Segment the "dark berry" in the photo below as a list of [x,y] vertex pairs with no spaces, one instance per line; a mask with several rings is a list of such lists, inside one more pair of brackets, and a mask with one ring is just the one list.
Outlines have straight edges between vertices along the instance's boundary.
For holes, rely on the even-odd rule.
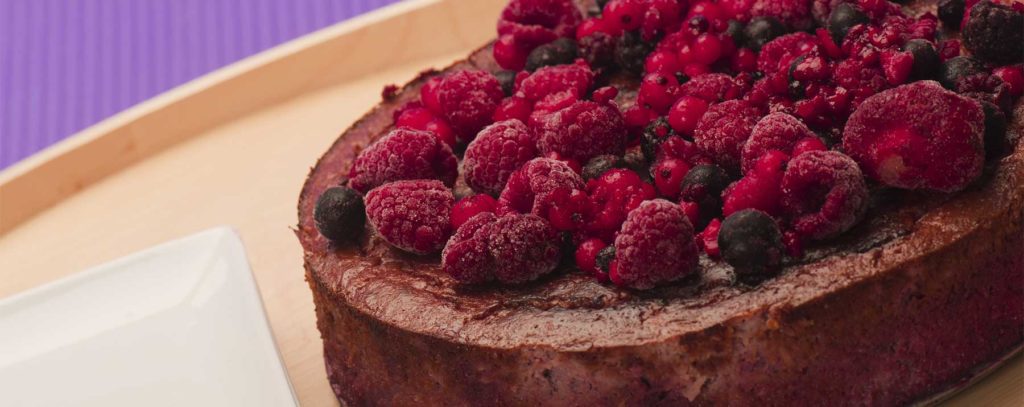
[[469,142],[482,128],[491,123],[492,116],[504,96],[501,85],[492,73],[480,71],[459,71],[446,76],[437,89],[438,100],[444,113],[445,118],[456,132],[460,141]]
[[438,139],[433,133],[401,128],[392,131],[361,152],[356,159],[351,172],[349,186],[362,193],[391,181],[417,179],[439,179],[447,185],[453,185],[457,175],[457,159],[449,146]]
[[547,44],[538,47],[531,51],[526,61],[525,70],[532,71],[542,67],[555,65],[570,64],[577,58],[578,52],[578,47],[574,40],[567,38],[559,38],[559,39]]
[[644,202],[636,209],[630,212],[621,230],[615,239],[615,255],[614,266],[610,268],[610,279],[615,285],[636,289],[647,289],[678,280],[697,271],[698,257],[698,250],[694,235],[694,230],[680,206],[671,202],[659,199]]
[[745,37],[746,41],[744,45],[756,51],[760,51],[763,46],[774,39],[787,33],[787,29],[778,19],[771,17],[759,17],[751,20],[747,25],[744,30]]
[[814,151],[794,158],[788,165],[782,181],[782,204],[793,225],[796,232],[801,236],[816,240],[834,237],[848,230],[857,223],[867,210],[868,204],[868,190],[860,169],[852,159],[841,153],[833,151]]
[[599,177],[606,172],[615,168],[625,168],[625,163],[622,157],[614,155],[601,155],[591,159],[583,168],[582,173],[582,177],[586,182]]
[[991,159],[1001,157],[1011,152],[1013,147],[1013,142],[1011,134],[1006,130],[1008,125],[1006,115],[1002,109],[991,103],[986,101],[981,102],[984,111],[985,117],[984,121],[985,127],[984,139],[986,158]]
[[726,218],[722,223],[718,232],[717,242],[722,258],[735,269],[738,276],[743,277],[760,275],[772,271],[780,265],[785,249],[782,240],[782,234],[777,224],[773,218],[763,212],[753,209],[747,209],[735,213]]
[[638,76],[643,73],[645,58],[650,52],[654,50],[654,44],[644,41],[638,32],[634,31],[627,31],[619,38],[615,48],[615,62],[625,72]]
[[622,155],[628,137],[622,115],[614,105],[600,104],[589,101],[577,101],[571,105],[547,116],[537,131],[537,147],[543,153],[556,152],[566,157],[582,162],[587,162],[590,158],[604,154]]
[[724,169],[712,164],[703,164],[691,168],[681,183],[680,197],[683,201],[698,204],[700,211],[700,221],[695,224],[699,229],[708,223],[711,219],[720,217],[722,206],[722,194],[732,181]]
[[946,88],[952,90],[956,89],[957,84],[961,78],[981,74],[985,72],[985,67],[980,61],[971,57],[963,56],[959,56],[950,59],[944,62],[941,67],[938,74],[938,81]]
[[595,265],[600,272],[607,275],[609,271],[611,263],[615,260],[616,252],[615,246],[609,245],[600,250],[597,254],[595,261]]
[[959,30],[962,21],[965,13],[965,0],[940,0],[937,9],[939,18],[945,27],[951,30]]
[[843,134],[843,151],[859,163],[867,176],[886,185],[906,189],[927,189],[945,192],[962,190],[980,175],[984,161],[984,111],[977,101],[946,90],[933,81],[919,81],[881,92],[866,99],[850,117]]
[[417,254],[430,254],[443,248],[451,232],[450,212],[455,201],[452,192],[441,182],[434,180],[413,180],[409,181],[398,181],[375,188],[366,195],[366,208],[367,218],[381,236],[390,244],[402,250]]
[[663,141],[674,134],[673,130],[669,123],[668,119],[664,117],[659,117],[646,126],[642,134],[641,139],[641,150],[648,161],[654,161],[659,147]]
[[870,22],[870,18],[857,5],[850,3],[842,3],[833,8],[829,17],[827,27],[833,39],[836,44],[842,44],[849,30],[855,26]]
[[579,54],[587,63],[595,69],[602,69],[607,68],[613,65],[615,61],[616,47],[616,38],[602,32],[597,32],[579,40]]
[[913,67],[911,73],[910,79],[915,80],[930,79],[936,76],[941,66],[941,60],[937,51],[930,41],[922,39],[913,39],[904,44],[903,50],[910,52],[913,56]]
[[1010,7],[987,0],[983,0],[970,8],[970,15],[962,31],[964,45],[976,57],[984,61],[1000,65],[1012,64],[1024,61],[1024,12],[1017,11]]
[[738,46],[745,46],[747,42],[747,39],[745,31],[746,27],[742,22],[735,20],[729,20],[725,33],[728,37],[732,38],[734,44]]
[[502,90],[506,96],[511,96],[514,92],[517,72],[508,70],[502,70],[495,73],[494,74],[498,80]]
[[460,200],[452,207],[451,221],[453,229],[457,229],[474,217],[482,213],[493,213],[496,211],[497,201],[489,195],[483,194],[477,194]]
[[488,238],[488,248],[494,261],[494,276],[500,282],[507,284],[518,284],[534,280],[555,270],[561,258],[559,234],[546,220],[534,215],[516,215],[503,216],[497,219],[491,228]]
[[468,147],[465,153],[462,165],[462,172],[467,184],[475,191],[496,196],[503,190],[510,175],[524,164],[538,155],[535,146],[535,142],[527,126],[518,120],[513,119],[496,123],[484,128]]
[[325,238],[336,241],[342,241],[356,237],[362,232],[366,218],[364,202],[362,196],[354,189],[344,186],[328,188],[322,193],[317,202],[314,213],[315,226]]

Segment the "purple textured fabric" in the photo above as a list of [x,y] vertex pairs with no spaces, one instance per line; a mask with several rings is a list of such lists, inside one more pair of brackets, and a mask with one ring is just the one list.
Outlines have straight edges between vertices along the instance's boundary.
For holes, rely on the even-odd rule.
[[399,0],[1,0],[0,5],[0,170],[98,121],[167,90],[225,65],[305,34]]

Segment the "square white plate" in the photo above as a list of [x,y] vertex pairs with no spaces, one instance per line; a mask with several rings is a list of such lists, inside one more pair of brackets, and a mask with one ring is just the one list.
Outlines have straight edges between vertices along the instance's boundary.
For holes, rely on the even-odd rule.
[[216,228],[140,252],[110,263],[0,301],[0,406],[297,406],[295,398],[269,328],[262,305],[241,241],[230,228]]

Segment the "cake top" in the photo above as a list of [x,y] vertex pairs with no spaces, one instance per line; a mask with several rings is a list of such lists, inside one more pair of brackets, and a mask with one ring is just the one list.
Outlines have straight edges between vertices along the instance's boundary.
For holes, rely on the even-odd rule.
[[418,98],[396,110],[394,129],[358,154],[345,185],[326,190],[316,205],[315,221],[323,236],[342,243],[364,233],[376,234],[395,249],[433,260],[458,284],[481,286],[525,284],[557,270],[577,269],[599,281],[632,290],[685,285],[704,267],[727,267],[741,283],[754,284],[772,277],[782,265],[807,260],[807,247],[840,239],[863,222],[870,206],[897,190],[947,197],[980,182],[985,165],[1010,152],[1015,141],[1005,127],[1024,88],[1024,3],[942,1],[937,8],[914,15],[890,1],[731,0],[694,2],[671,0],[613,0],[581,8],[569,0],[512,0],[501,15],[493,57],[505,71],[459,70],[428,79]]

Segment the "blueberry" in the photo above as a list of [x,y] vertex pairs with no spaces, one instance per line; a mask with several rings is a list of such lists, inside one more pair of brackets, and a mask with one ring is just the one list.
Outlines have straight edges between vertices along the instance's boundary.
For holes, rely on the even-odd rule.
[[708,164],[703,164],[694,167],[686,174],[681,183],[680,195],[682,200],[695,203],[699,206],[701,217],[699,224],[694,226],[701,230],[711,219],[720,217],[722,206],[722,193],[732,181],[724,169],[716,165]]
[[842,43],[850,29],[860,24],[864,24],[870,21],[869,17],[858,7],[850,3],[841,3],[832,10],[828,20],[828,30],[836,44],[842,44]]
[[904,44],[903,50],[908,51],[913,55],[914,61],[911,74],[911,80],[920,80],[934,78],[938,71],[941,65],[941,60],[934,46],[929,41],[921,39],[913,39]]
[[560,38],[550,43],[545,44],[538,47],[531,51],[527,58],[525,68],[528,71],[533,71],[542,67],[555,65],[570,64],[577,58],[578,52],[578,47],[574,40],[567,38]]
[[331,187],[323,192],[317,202],[314,212],[315,225],[322,235],[330,240],[339,241],[350,239],[356,237],[362,232],[366,218],[365,206],[362,196],[355,190],[346,186]]
[[603,174],[608,171],[615,168],[625,168],[625,163],[621,157],[614,155],[601,155],[593,158],[582,168],[582,176],[585,181],[598,178]]
[[738,276],[743,277],[757,276],[772,271],[780,265],[784,251],[782,234],[775,220],[763,212],[753,209],[746,209],[734,213],[725,219],[721,226],[718,237],[718,243],[723,259],[735,269]]
[[498,80],[501,86],[502,90],[506,96],[511,96],[514,92],[516,72],[507,70],[500,70],[502,71],[495,72],[494,75]]
[[652,162],[655,160],[658,148],[663,141],[674,134],[673,130],[669,124],[667,118],[663,116],[656,119],[646,126],[641,137],[641,149],[647,161]]
[[733,39],[734,44],[741,45],[746,43],[746,39],[745,28],[744,24],[736,20],[729,20],[725,33]]
[[777,19],[770,17],[757,17],[750,21],[744,30],[746,40],[744,45],[756,51],[760,51],[761,47],[772,40],[787,33],[786,27]]
[[955,91],[958,80],[961,78],[978,74],[985,72],[985,67],[981,62],[973,58],[965,56],[959,56],[950,59],[941,65],[938,75],[938,80],[945,88]]
[[979,101],[982,105],[985,116],[984,124],[985,128],[984,136],[986,159],[992,159],[1001,157],[1012,151],[1014,140],[1011,139],[1012,135],[1007,130],[1007,118],[1005,113],[993,103],[986,101]]
[[964,0],[941,0],[938,5],[938,17],[945,27],[952,30],[958,30],[964,15],[966,6]]
[[646,56],[654,49],[654,44],[643,41],[638,31],[630,31],[623,34],[618,40],[615,50],[615,62],[625,72],[638,76],[643,73]]

